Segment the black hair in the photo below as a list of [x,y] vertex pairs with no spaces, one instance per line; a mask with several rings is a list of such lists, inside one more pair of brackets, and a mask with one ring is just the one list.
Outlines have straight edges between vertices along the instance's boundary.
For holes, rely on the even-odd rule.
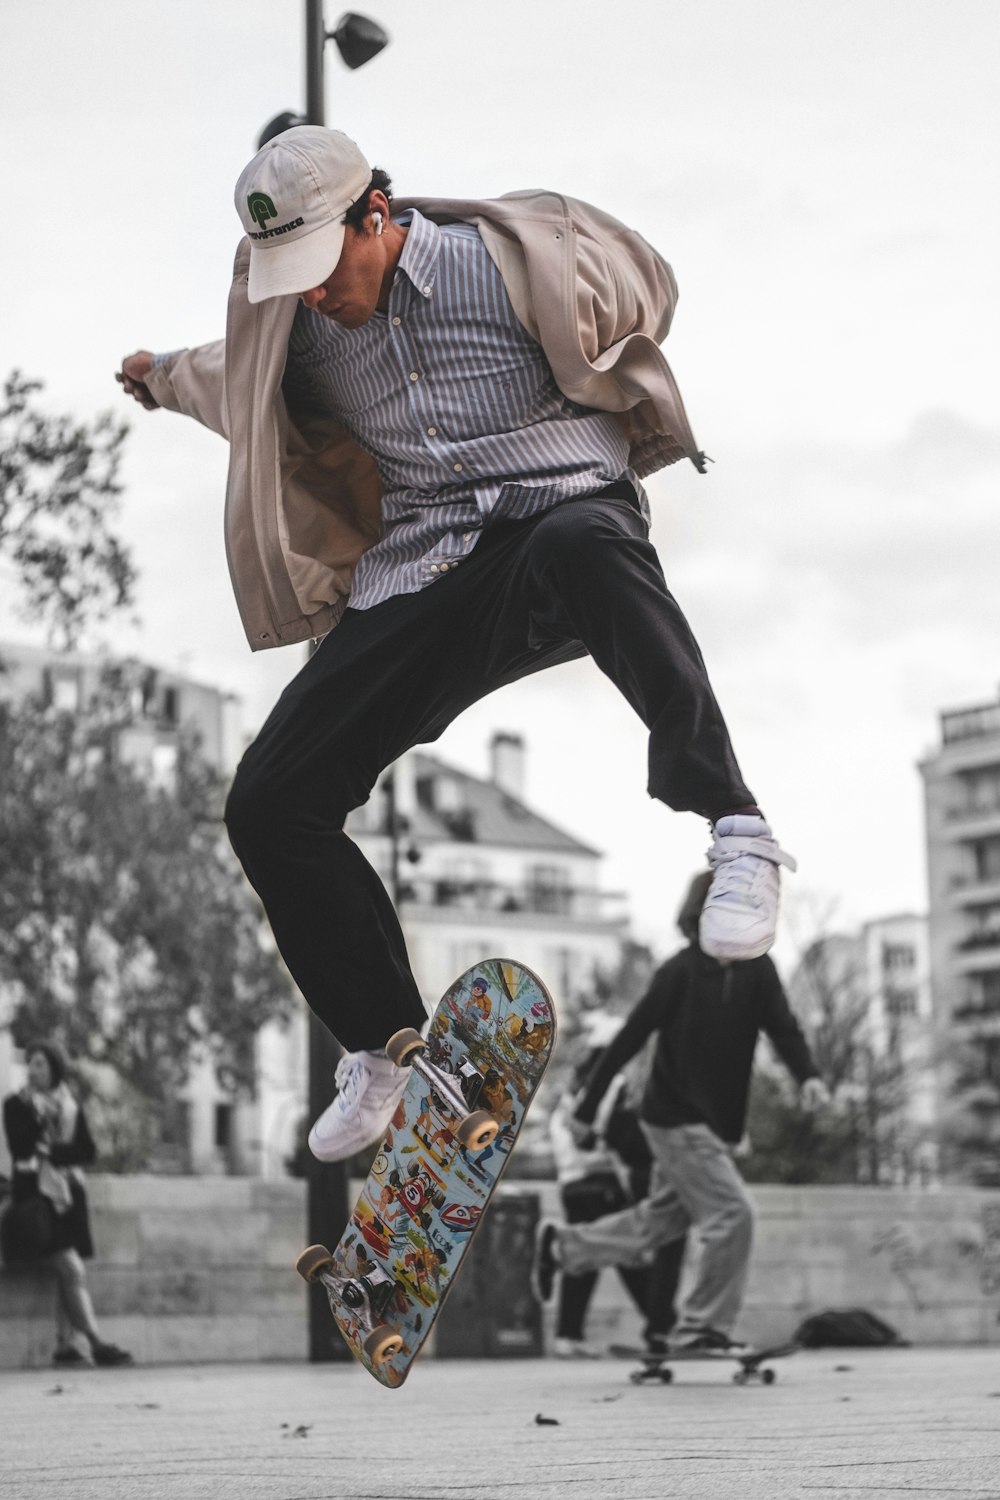
[[374,190],[381,191],[391,204],[392,198],[391,178],[383,169],[376,167],[373,171],[371,181],[366,189],[347,211],[344,217],[344,223],[360,234],[362,230],[363,222],[369,211],[370,194]]
[[691,943],[697,940],[700,915],[706,900],[713,873],[706,869],[697,875],[691,881],[677,917],[677,924],[685,938]]
[[40,1054],[45,1057],[49,1065],[53,1089],[58,1086],[66,1079],[68,1068],[67,1061],[64,1054],[56,1044],[46,1041],[34,1041],[25,1050],[25,1059],[29,1060],[35,1054]]

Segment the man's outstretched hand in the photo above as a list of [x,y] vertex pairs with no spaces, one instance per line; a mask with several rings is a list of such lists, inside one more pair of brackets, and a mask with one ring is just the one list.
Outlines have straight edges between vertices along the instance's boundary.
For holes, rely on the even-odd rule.
[[149,351],[141,350],[123,358],[121,370],[115,374],[116,381],[121,384],[126,394],[131,396],[146,410],[157,410],[160,404],[154,399],[145,383],[146,378],[153,365],[153,354]]
[[804,1110],[811,1113],[824,1108],[831,1103],[831,1095],[824,1081],[817,1076],[812,1076],[804,1081],[800,1087],[799,1098],[800,1104]]

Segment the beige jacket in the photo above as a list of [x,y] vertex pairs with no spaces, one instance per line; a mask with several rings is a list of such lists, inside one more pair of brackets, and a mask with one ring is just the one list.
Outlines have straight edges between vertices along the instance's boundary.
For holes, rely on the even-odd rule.
[[[177,353],[153,369],[146,383],[160,405],[192,416],[230,440],[225,522],[227,556],[239,610],[253,650],[321,637],[337,623],[345,607],[358,557],[379,537],[381,489],[376,465],[331,418],[298,427],[291,423],[280,393],[287,343],[298,299],[290,295],[251,305],[246,296],[249,242],[244,238],[237,251],[224,340]],[[704,469],[677,387],[658,345],[670,328],[678,289],[669,265],[636,233],[588,204],[545,191],[526,191],[482,201],[412,199],[393,202],[394,212],[415,208],[435,222],[474,222],[500,272],[519,320],[541,344],[560,389],[571,401],[619,414],[631,442],[631,465],[641,477],[685,456]]]

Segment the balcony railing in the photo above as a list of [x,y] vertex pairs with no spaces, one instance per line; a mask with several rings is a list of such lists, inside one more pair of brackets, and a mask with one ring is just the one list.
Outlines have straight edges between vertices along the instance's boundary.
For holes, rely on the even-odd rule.
[[958,711],[941,714],[942,738],[944,744],[952,744],[964,740],[994,736],[1000,737],[1000,703],[996,703]]
[[956,942],[954,946],[959,951],[973,951],[996,946],[1000,946],[1000,927],[973,932]]
[[954,891],[964,891],[974,887],[1000,888],[1000,871],[990,871],[985,873],[967,872],[956,872],[948,878],[947,885],[948,889]]
[[488,879],[455,879],[444,876],[407,875],[401,885],[400,900],[408,904],[440,909],[446,908],[481,913],[542,915],[563,917],[570,920],[613,922],[624,917],[625,892],[601,891],[593,888],[509,883]]
[[948,808],[945,813],[946,820],[950,822],[969,821],[984,818],[990,818],[1000,815],[1000,791],[994,796],[967,800]]
[[966,1024],[976,1024],[989,1023],[991,1030],[1000,1023],[1000,1000],[970,1001],[959,1003],[953,1010],[952,1015],[954,1021]]

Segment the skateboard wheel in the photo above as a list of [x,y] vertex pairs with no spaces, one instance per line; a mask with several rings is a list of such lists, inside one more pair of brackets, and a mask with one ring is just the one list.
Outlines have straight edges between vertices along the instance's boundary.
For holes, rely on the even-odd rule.
[[416,1054],[425,1049],[425,1043],[419,1032],[413,1028],[404,1028],[392,1035],[386,1045],[386,1056],[396,1066],[401,1067],[410,1066]]
[[661,1383],[666,1384],[672,1383],[674,1378],[673,1371],[668,1368],[663,1368],[658,1373],[658,1377]]
[[403,1346],[403,1339],[397,1331],[388,1325],[380,1325],[367,1335],[363,1344],[364,1352],[374,1365],[378,1366],[389,1361],[399,1353]]
[[313,1245],[303,1250],[296,1259],[295,1268],[300,1275],[308,1282],[313,1282],[322,1271],[333,1264],[332,1257],[329,1250],[323,1245]]
[[459,1142],[469,1150],[477,1152],[481,1151],[493,1141],[499,1132],[499,1125],[495,1118],[486,1111],[477,1111],[468,1115],[458,1123],[455,1133]]
[[777,1377],[775,1371],[769,1368],[761,1371],[761,1378],[764,1384],[768,1385],[773,1384]]

